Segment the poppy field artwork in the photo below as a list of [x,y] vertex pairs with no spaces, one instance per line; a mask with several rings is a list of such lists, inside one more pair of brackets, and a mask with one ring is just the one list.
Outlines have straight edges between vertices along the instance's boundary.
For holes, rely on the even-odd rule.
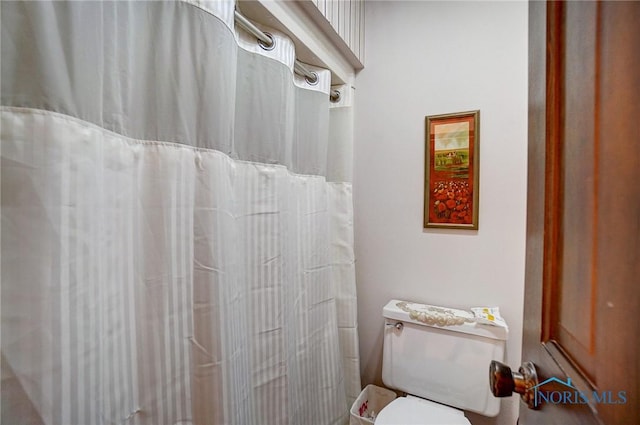
[[478,229],[479,124],[479,111],[474,111],[451,114],[426,116],[424,226],[424,228],[447,228]]

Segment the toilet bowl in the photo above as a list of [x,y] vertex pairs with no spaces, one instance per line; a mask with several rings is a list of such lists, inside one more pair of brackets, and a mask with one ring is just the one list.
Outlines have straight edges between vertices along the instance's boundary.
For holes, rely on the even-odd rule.
[[383,409],[381,411],[376,418],[375,425],[472,425],[464,415],[463,411],[427,400],[411,396],[397,398]]
[[375,420],[375,425],[470,425],[463,411],[470,411],[486,416],[495,416],[499,413],[500,401],[492,396],[489,385],[488,367],[491,361],[503,359],[508,332],[507,328],[493,326],[477,323],[472,313],[462,310],[391,299],[383,309],[385,324],[383,344],[383,382],[387,387],[407,393],[406,397],[397,398],[381,410]]

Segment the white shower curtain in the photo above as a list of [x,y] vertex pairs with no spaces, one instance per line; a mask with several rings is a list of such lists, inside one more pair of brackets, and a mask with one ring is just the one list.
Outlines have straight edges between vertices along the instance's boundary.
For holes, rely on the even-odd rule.
[[330,72],[311,67],[320,79],[314,86],[292,73],[295,51],[292,42],[274,30],[275,49],[265,50],[233,24],[233,1],[191,1],[167,2],[1,2],[2,33],[1,139],[2,225],[1,230],[2,424],[149,424],[323,425],[348,423],[348,407],[360,390],[356,313],[350,173],[350,109],[347,89],[340,104],[329,105]]

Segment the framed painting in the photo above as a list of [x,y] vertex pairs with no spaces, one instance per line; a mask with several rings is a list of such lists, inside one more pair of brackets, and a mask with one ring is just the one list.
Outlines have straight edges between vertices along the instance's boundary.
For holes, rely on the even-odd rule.
[[479,110],[465,112],[430,116],[426,116],[425,157],[424,228],[478,229],[479,171]]

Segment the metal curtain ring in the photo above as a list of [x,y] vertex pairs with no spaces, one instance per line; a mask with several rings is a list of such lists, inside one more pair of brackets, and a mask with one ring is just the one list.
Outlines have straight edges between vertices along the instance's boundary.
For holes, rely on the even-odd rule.
[[317,85],[319,81],[319,78],[317,73],[312,71],[311,74],[313,75],[313,79],[312,80],[309,76],[305,76],[305,81],[310,85]]
[[276,44],[275,38],[271,34],[267,32],[263,32],[265,36],[269,38],[272,44],[268,45],[264,42],[264,41],[258,38],[257,41],[258,44],[263,50],[270,51],[274,49]]

